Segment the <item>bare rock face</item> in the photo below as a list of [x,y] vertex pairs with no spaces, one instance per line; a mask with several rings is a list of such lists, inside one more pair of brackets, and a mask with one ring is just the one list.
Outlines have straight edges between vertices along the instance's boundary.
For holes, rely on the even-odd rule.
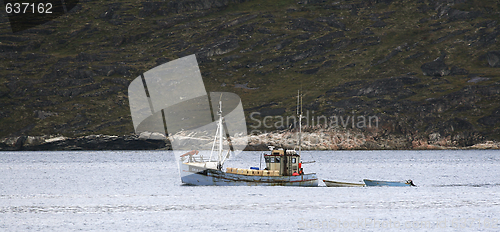
[[242,3],[248,0],[174,0],[172,1],[154,1],[142,2],[143,8],[139,13],[139,16],[144,17],[157,15],[159,16],[163,16],[175,13],[189,12],[199,10],[206,10],[214,8],[221,8],[226,6],[231,3]]
[[462,68],[456,67],[458,66],[453,66],[450,71],[450,75],[465,75],[469,74],[468,70]]
[[491,51],[487,53],[487,57],[488,63],[491,67],[500,67],[500,51]]
[[380,20],[378,21],[376,21],[373,25],[372,23],[371,27],[380,28],[387,26],[387,23],[383,22],[385,21]]
[[448,67],[442,59],[437,59],[439,60],[431,61],[433,62],[424,63],[421,67],[423,74],[423,75],[430,76],[438,76],[436,77],[446,76],[450,74],[450,71]]
[[333,17],[323,17],[321,18],[315,19],[320,22],[324,22],[331,27],[334,27],[342,30],[346,30],[346,28],[345,24],[338,20]]
[[200,58],[211,57],[209,56],[220,55],[225,54],[230,52],[239,47],[238,40],[235,38],[230,36],[221,39],[203,48],[197,53]]
[[500,108],[498,108],[494,110],[491,115],[483,117],[478,120],[478,122],[484,125],[493,127],[495,124],[500,123]]
[[292,19],[290,27],[291,30],[296,30],[300,29],[306,31],[312,32],[316,32],[322,30],[330,30],[320,24],[304,18],[298,18],[296,19]]

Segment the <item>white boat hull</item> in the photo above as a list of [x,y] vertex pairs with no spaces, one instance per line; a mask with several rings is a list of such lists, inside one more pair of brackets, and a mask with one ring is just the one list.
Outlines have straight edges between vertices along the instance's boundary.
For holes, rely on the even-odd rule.
[[217,186],[287,186],[310,187],[318,187],[318,180],[315,173],[306,174],[295,176],[266,176],[246,175],[222,172],[216,169],[204,168],[197,165],[191,165],[188,163],[180,163],[181,177],[181,182],[188,185]]
[[406,187],[415,186],[411,180],[405,181],[385,181],[373,180],[365,179],[363,180],[366,186],[382,186],[401,187]]
[[366,185],[362,183],[357,183],[341,182],[335,181],[323,180],[323,181],[327,187],[363,187]]

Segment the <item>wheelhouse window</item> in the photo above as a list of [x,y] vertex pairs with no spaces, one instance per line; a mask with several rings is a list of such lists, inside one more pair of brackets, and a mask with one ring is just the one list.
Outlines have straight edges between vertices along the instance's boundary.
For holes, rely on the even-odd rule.
[[265,162],[268,163],[280,163],[280,157],[265,157]]

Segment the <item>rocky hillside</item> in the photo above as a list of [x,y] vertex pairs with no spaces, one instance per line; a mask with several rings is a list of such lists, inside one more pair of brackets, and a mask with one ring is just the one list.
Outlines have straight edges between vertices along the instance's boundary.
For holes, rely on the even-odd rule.
[[[413,148],[428,144],[440,144],[465,147],[490,140],[500,141],[500,2],[493,0],[274,0],[242,0],[100,1],[82,0],[71,12],[43,25],[17,33],[12,32],[3,8],[0,17],[0,137],[39,136],[56,135],[76,137],[98,134],[128,136],[134,133],[128,102],[127,91],[129,83],[142,73],[162,63],[192,54],[197,55],[207,92],[221,91],[234,92],[241,97],[247,118],[248,130],[255,134],[291,128],[295,125],[282,119],[296,114],[297,90],[303,90],[304,111],[310,130],[349,133],[367,138],[372,144],[364,148]],[[379,146],[376,141],[402,140],[402,146]]]

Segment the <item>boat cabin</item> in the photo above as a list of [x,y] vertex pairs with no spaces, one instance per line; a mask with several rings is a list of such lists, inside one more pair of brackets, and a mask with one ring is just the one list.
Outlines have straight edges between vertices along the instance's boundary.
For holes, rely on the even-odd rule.
[[273,149],[270,155],[264,154],[266,166],[266,170],[278,170],[280,176],[286,176],[299,175],[303,174],[301,162],[300,157],[295,150]]

